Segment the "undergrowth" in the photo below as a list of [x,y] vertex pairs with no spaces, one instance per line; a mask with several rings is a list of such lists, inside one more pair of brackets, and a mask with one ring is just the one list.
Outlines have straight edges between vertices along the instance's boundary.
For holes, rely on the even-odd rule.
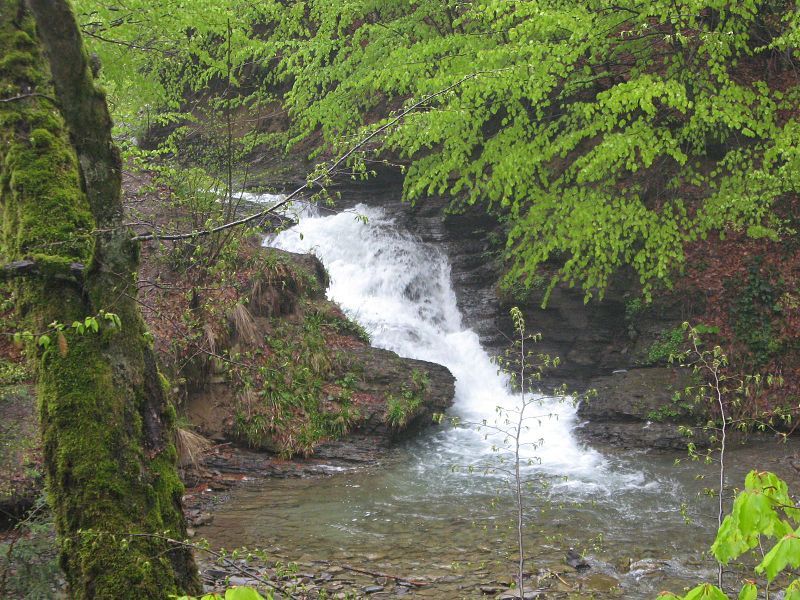
[[5,540],[0,542],[0,598],[15,598],[21,600],[37,600],[56,597],[59,585],[59,571],[53,524],[44,497],[40,497],[25,518],[18,522]]
[[326,329],[330,329],[326,316],[318,311],[304,316],[299,323],[286,320],[274,320],[263,353],[259,353],[257,370],[246,372],[239,371],[237,378],[244,383],[236,410],[235,432],[251,446],[270,449],[286,456],[311,453],[315,445],[322,440],[344,436],[361,415],[351,400],[356,375],[350,372],[338,380],[335,386],[328,385],[336,376],[339,358],[326,339]]
[[412,372],[410,384],[402,384],[400,393],[396,395],[390,394],[387,398],[387,404],[385,416],[385,421],[393,427],[398,428],[405,426],[416,414],[423,401],[423,395],[429,384],[429,379],[427,373],[415,369]]

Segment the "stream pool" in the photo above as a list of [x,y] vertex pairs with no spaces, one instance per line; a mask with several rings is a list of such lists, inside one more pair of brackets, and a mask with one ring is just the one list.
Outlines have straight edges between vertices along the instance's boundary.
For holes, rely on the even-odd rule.
[[[272,480],[238,488],[201,533],[213,546],[265,548],[289,559],[307,562],[326,560],[434,583],[413,592],[413,597],[449,599],[483,597],[478,586],[510,581],[514,567],[513,499],[506,474],[508,439],[489,430],[467,425],[434,429],[396,448],[377,466],[342,471],[325,478]],[[705,553],[716,529],[716,501],[703,492],[715,482],[715,466],[677,459],[684,456],[596,449],[581,442],[574,408],[570,401],[541,398],[525,414],[541,417],[531,421],[522,438],[527,519],[524,537],[529,570],[535,574],[565,573],[564,556],[570,547],[586,555],[591,568],[569,576],[583,591],[573,597],[654,598],[661,589],[677,590],[715,576],[715,567]],[[435,246],[426,245],[398,227],[382,210],[363,206],[331,216],[306,215],[299,224],[268,242],[289,251],[317,253],[331,275],[329,295],[370,332],[373,344],[407,356],[447,365],[456,378],[456,398],[451,413],[463,423],[503,424],[502,413],[519,405],[520,397],[508,391],[508,377],[498,370],[458,312],[447,259]],[[765,442],[729,451],[728,485],[740,485],[749,468],[773,469],[788,477],[785,456],[796,452],[797,446]]]

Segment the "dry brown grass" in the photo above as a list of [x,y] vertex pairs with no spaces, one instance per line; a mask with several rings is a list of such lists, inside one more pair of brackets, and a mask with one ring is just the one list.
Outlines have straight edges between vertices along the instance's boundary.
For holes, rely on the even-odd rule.
[[244,408],[248,417],[252,416],[253,412],[253,407],[258,401],[258,396],[252,388],[248,387],[240,391],[237,396],[237,401],[240,407]]
[[230,319],[235,333],[242,341],[249,345],[256,345],[259,341],[259,330],[252,315],[246,307],[241,303],[237,303],[233,308],[230,315]]
[[217,340],[216,333],[211,323],[206,322],[203,328],[206,342],[209,352],[213,354],[216,353],[216,342]]
[[203,455],[211,448],[212,444],[209,440],[197,433],[187,429],[179,428],[176,434],[176,444],[179,466],[185,469],[187,468],[198,469]]

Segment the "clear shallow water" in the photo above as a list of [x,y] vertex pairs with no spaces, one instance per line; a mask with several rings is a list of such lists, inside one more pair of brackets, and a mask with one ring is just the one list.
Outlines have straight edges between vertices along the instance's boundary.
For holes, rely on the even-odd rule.
[[[272,481],[238,490],[203,533],[214,545],[280,548],[287,557],[300,560],[333,559],[417,578],[440,578],[432,590],[415,592],[415,597],[448,598],[473,597],[475,584],[508,579],[511,568],[508,549],[515,547],[508,528],[512,505],[507,476],[491,467],[502,467],[504,437],[471,427],[443,427],[399,448],[379,467],[348,472],[324,479]],[[617,582],[616,596],[647,599],[663,588],[676,589],[713,575],[712,565],[701,556],[711,541],[716,522],[713,501],[698,495],[705,484],[696,477],[713,474],[711,468],[695,463],[674,467],[672,457],[644,454],[605,454],[581,443],[573,432],[577,419],[571,402],[542,398],[527,414],[543,415],[523,435],[530,514],[526,534],[530,570],[563,569],[563,556],[570,546],[587,552],[594,567],[583,578],[589,589],[600,592]],[[370,332],[373,344],[407,356],[447,365],[456,378],[456,399],[451,414],[466,423],[496,422],[498,409],[516,407],[520,398],[508,392],[508,382],[481,348],[477,335],[462,323],[450,279],[450,270],[445,255],[399,230],[381,210],[360,205],[353,211],[330,216],[307,215],[297,226],[278,235],[270,244],[295,252],[315,252],[331,274],[330,296]],[[730,481],[740,482],[751,463],[763,467],[788,449],[769,445],[739,451]],[[657,572],[629,567],[629,562],[658,558]]]

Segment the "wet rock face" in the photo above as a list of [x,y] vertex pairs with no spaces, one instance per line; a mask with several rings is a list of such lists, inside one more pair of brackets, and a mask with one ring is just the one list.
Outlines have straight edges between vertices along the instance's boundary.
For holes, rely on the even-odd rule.
[[509,309],[517,303],[524,312],[528,332],[542,334],[542,339],[534,351],[560,357],[561,363],[553,379],[579,389],[585,389],[591,378],[634,366],[651,336],[649,329],[658,331],[677,320],[672,313],[652,315],[645,335],[641,335],[626,322],[626,304],[631,296],[634,283],[623,275],[612,284],[603,301],[585,303],[582,291],[560,286],[553,291],[546,308],[541,308],[543,289],[536,290],[521,302],[501,298],[496,285],[503,271],[499,256],[502,233],[500,226],[479,207],[467,207],[462,214],[447,214],[447,201],[441,198],[429,198],[412,205],[401,202],[401,181],[388,176],[359,185],[349,185],[342,189],[341,207],[349,207],[358,203],[381,206],[404,228],[446,254],[451,264],[451,274],[459,306],[466,324],[475,330],[490,353],[499,354],[508,347],[514,335]]
[[681,394],[692,382],[686,371],[676,368],[662,368],[654,367],[637,369],[595,378],[592,386],[598,395],[580,404],[578,413],[581,417],[594,421],[601,422],[605,421],[630,422],[678,420],[683,421],[693,416],[691,405],[674,395]]
[[580,403],[577,414],[586,421],[579,430],[583,436],[594,442],[627,448],[653,448],[665,450],[685,450],[689,440],[702,447],[707,440],[698,429],[690,440],[679,425],[696,425],[700,417],[700,411],[683,392],[692,382],[689,372],[683,369],[654,367],[638,369],[595,378],[590,383],[596,395]]
[[[418,397],[419,403],[410,409],[401,426],[395,426],[386,419],[387,406],[384,402],[367,405],[369,412],[354,433],[375,436],[391,441],[405,437],[432,423],[435,413],[442,413],[452,405],[455,392],[455,379],[449,370],[441,365],[425,361],[399,357],[395,352],[371,347],[352,349],[353,360],[363,367],[362,379],[356,384],[358,391],[377,398],[386,397],[387,393],[402,394],[404,388],[413,396]],[[418,378],[424,378],[424,384],[418,390],[412,376],[418,372]]]

